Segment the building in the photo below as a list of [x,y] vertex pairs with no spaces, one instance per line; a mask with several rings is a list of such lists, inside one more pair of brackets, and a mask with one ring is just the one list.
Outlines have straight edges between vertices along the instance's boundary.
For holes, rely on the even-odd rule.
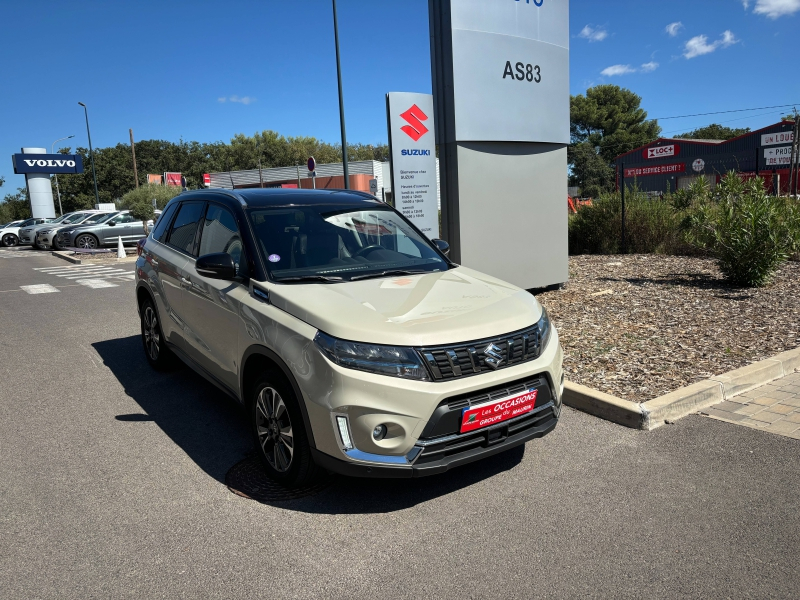
[[[263,188],[338,189],[344,188],[344,178],[342,162],[316,165],[316,177],[312,179],[306,166],[279,167],[226,172],[210,173],[208,187],[233,189],[265,187]],[[374,194],[383,201],[392,203],[392,186],[389,162],[367,161],[353,161],[348,163],[350,189]],[[439,171],[437,158],[437,199],[440,207],[439,182]],[[374,187],[371,187],[371,180],[375,180]]]
[[713,189],[722,177],[731,170],[740,173],[742,177],[763,177],[769,193],[786,193],[789,187],[791,150],[794,122],[783,121],[726,141],[661,138],[617,157],[614,163],[617,176],[617,190],[620,186],[623,173],[626,186],[636,185],[642,191],[659,194],[686,188],[698,178],[705,177]]

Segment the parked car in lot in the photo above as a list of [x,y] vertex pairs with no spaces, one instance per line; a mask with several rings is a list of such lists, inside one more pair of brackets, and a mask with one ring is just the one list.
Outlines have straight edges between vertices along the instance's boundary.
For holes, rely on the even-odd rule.
[[111,212],[107,211],[93,211],[90,213],[84,213],[79,216],[76,214],[74,219],[69,224],[65,221],[57,224],[54,223],[38,226],[35,231],[35,239],[34,246],[41,249],[50,248],[57,250],[63,249],[57,244],[57,236],[58,232],[71,226],[82,225],[95,225],[103,222],[115,215],[118,211]]
[[0,230],[1,230],[8,227],[13,227],[18,226],[22,223],[23,223],[24,219],[20,219],[22,220],[17,220],[10,222],[2,224],[0,224]]
[[39,218],[30,218],[16,225],[7,226],[0,230],[0,243],[6,247],[11,247],[19,245],[20,241],[19,234],[19,229],[26,227],[50,222],[55,219]]
[[360,191],[210,190],[184,193],[169,202],[153,232],[139,247],[135,276],[143,346],[148,361],[155,369],[167,368],[176,356],[246,407],[253,442],[269,476],[287,485],[310,483],[325,469],[356,476],[408,477],[435,474],[514,447],[551,432],[560,417],[563,389],[562,348],[545,310],[531,294],[508,283],[449,261],[447,242],[428,239],[395,209]]
[[37,238],[39,231],[55,226],[63,225],[78,224],[85,222],[87,219],[94,215],[108,211],[88,210],[67,213],[45,224],[34,225],[19,229],[20,245],[32,245],[39,249],[44,249],[37,244]]
[[102,222],[79,225],[75,227],[69,227],[59,230],[57,237],[57,243],[59,247],[64,248],[74,247],[86,249],[93,249],[104,247],[117,246],[118,238],[122,239],[123,244],[134,244],[141,238],[146,236],[142,221],[136,220],[126,210],[117,212],[114,216]]

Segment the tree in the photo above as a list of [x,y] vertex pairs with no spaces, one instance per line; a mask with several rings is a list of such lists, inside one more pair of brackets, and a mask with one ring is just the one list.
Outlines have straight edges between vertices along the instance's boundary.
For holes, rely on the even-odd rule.
[[30,203],[28,201],[26,188],[18,188],[17,193],[7,193],[0,204],[0,223],[7,223],[15,220],[26,219],[31,217]]
[[720,140],[728,140],[750,132],[751,128],[732,128],[716,124],[712,124],[675,136],[678,139]]
[[595,190],[611,190],[614,185],[614,171],[611,165],[617,156],[657,139],[662,130],[655,120],[648,120],[646,111],[641,108],[641,98],[630,90],[609,84],[589,88],[584,95],[570,96],[570,124],[571,144],[567,151],[571,171],[570,182],[582,188],[588,186]]

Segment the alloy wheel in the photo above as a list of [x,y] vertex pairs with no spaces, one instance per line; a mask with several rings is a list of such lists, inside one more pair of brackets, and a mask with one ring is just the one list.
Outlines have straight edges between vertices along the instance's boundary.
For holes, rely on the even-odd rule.
[[16,246],[18,242],[18,238],[13,234],[6,234],[2,239],[3,246],[10,247]]
[[149,358],[154,361],[157,361],[160,353],[160,335],[157,317],[154,310],[151,306],[146,306],[144,314],[144,325],[143,330],[145,345]]
[[84,249],[95,249],[97,246],[97,241],[93,236],[89,235],[84,235],[77,238],[76,243],[76,247]]
[[259,393],[256,403],[256,426],[259,443],[266,459],[271,467],[280,472],[287,472],[291,466],[294,453],[294,439],[291,421],[286,405],[278,392],[273,387],[264,387]]

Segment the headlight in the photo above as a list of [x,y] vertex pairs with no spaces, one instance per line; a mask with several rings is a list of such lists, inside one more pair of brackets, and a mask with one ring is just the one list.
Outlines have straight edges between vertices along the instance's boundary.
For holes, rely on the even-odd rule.
[[75,232],[71,228],[70,230],[67,230],[61,231],[62,236],[63,235],[69,235]]
[[552,328],[546,309],[542,305],[542,314],[537,324],[540,336],[540,346],[542,352],[548,343]]
[[334,338],[320,331],[315,337],[314,341],[318,349],[333,362],[344,367],[379,374],[409,379],[428,381],[429,376],[417,353],[411,348],[405,347],[389,346],[347,341]]
[[47,230],[42,230],[37,233],[40,235],[47,235],[51,233],[53,231],[49,229],[45,229]]

